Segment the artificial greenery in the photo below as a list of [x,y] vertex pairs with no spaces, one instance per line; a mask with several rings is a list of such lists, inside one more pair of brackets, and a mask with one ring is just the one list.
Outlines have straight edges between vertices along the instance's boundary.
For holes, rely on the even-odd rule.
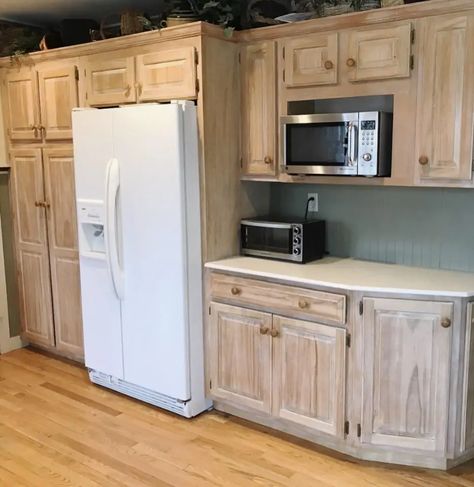
[[39,44],[44,33],[39,29],[6,22],[0,22],[0,57],[8,56],[15,57],[31,52],[39,50]]

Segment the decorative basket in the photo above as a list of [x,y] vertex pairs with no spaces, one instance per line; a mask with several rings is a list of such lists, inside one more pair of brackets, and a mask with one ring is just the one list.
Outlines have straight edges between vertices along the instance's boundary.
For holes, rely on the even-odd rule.
[[375,9],[381,7],[381,3],[380,0],[361,0],[360,5],[360,10],[362,11]]
[[350,1],[346,3],[342,3],[338,5],[323,4],[321,10],[321,17],[325,17],[344,14],[355,11],[354,10]]
[[140,14],[131,10],[129,10],[124,12],[121,16],[120,23],[120,30],[122,36],[127,35],[143,32],[144,28],[143,24],[140,20]]

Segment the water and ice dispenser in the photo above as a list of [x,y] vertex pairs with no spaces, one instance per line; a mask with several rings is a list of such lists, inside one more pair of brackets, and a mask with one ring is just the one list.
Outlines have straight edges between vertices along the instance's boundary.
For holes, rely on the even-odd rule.
[[104,259],[106,250],[104,232],[105,217],[104,212],[104,205],[102,201],[88,200],[77,200],[78,209],[79,231],[80,251],[81,255],[85,257]]

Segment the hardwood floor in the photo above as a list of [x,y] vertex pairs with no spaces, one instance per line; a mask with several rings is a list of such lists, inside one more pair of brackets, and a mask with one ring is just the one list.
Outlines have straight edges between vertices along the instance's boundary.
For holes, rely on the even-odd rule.
[[29,350],[21,350],[0,357],[0,486],[66,486],[154,486],[198,487],[203,486],[269,486],[316,487],[375,486],[379,487],[406,486],[474,486],[474,461],[447,473],[360,462],[333,454],[300,441],[291,441],[215,413],[205,414],[193,420],[184,419],[91,385],[83,369]]

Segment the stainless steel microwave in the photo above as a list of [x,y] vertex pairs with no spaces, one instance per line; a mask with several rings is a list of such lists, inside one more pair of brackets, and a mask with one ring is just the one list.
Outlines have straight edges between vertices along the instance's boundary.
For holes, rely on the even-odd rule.
[[353,113],[300,115],[281,117],[281,158],[282,172],[292,175],[326,175],[387,177],[391,174],[392,138],[392,114],[385,112],[357,112]]
[[268,217],[246,219],[241,221],[241,253],[244,255],[268,258],[299,263],[303,263],[323,258],[325,249],[325,222],[321,220],[292,219]]

